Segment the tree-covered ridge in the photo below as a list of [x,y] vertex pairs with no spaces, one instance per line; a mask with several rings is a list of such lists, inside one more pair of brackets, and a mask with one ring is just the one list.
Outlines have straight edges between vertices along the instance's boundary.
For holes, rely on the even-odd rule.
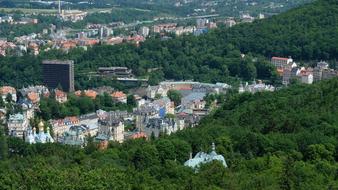
[[[7,139],[10,150],[8,159],[0,161],[0,189],[146,189],[319,189],[338,189],[337,171],[338,169],[337,158],[337,124],[338,78],[311,85],[292,86],[288,89],[272,92],[253,94],[229,95],[223,107],[214,114],[204,120],[200,126],[179,132],[171,136],[165,136],[152,141],[136,140],[128,141],[122,144],[116,144],[112,143],[106,151],[97,150],[92,142],[84,149],[54,144],[45,144],[27,145],[16,139]],[[225,169],[218,161],[201,166],[198,173],[182,165],[188,159],[190,150],[195,153],[201,150],[208,151],[212,142],[216,143],[216,151],[225,157],[229,167]],[[269,116],[274,116],[275,122],[283,124],[289,119],[289,125],[296,123],[293,127],[293,131],[285,131],[285,125],[278,125],[270,130]],[[0,147],[7,147],[2,144],[6,139],[0,138]],[[4,159],[8,155],[1,153],[0,157]]]
[[[56,50],[42,53],[37,57],[26,55],[22,57],[4,57],[0,58],[0,84],[7,84],[20,87],[24,85],[34,84],[42,82],[41,75],[41,61],[45,59],[71,59],[75,61],[75,85],[76,89],[83,89],[90,88],[102,85],[117,85],[110,79],[90,77],[89,72],[96,72],[99,67],[120,66],[125,66],[132,69],[134,74],[139,77],[149,77],[149,84],[155,84],[165,79],[184,80],[194,80],[204,82],[230,82],[235,81],[237,77],[247,80],[251,80],[255,78],[264,79],[273,81],[276,75],[273,67],[265,58],[261,57],[255,60],[249,55],[243,58],[240,52],[231,45],[226,44],[216,43],[217,37],[212,31],[210,34],[200,37],[190,36],[184,36],[165,41],[158,39],[148,39],[139,47],[129,44],[124,44],[112,46],[104,45],[95,46],[85,51],[81,49],[71,49],[68,54]],[[148,69],[154,69],[157,71],[148,72]]]
[[251,24],[245,24],[234,27],[226,32],[220,31],[220,35],[224,40],[224,42],[231,43],[238,47],[244,53],[249,52],[261,54],[269,57],[274,56],[291,56],[297,59],[309,60],[328,59],[336,59],[338,54],[337,50],[338,48],[338,2],[335,0],[319,0],[311,4],[306,5],[267,19],[257,21]]
[[337,91],[338,85],[337,80],[333,80],[325,83],[310,85],[312,86],[301,85],[296,88],[286,88],[279,91],[275,94],[267,93],[245,94],[240,96],[236,96],[231,99],[219,110],[215,114],[215,118],[222,120],[223,123],[230,126],[237,126],[249,128],[253,130],[258,131],[264,134],[279,132],[287,134],[300,132],[304,129],[310,130],[314,130],[326,128],[332,128],[338,125],[338,89]]
[[[29,56],[18,58],[0,58],[0,84],[21,85],[36,83],[41,83],[41,78],[39,74],[41,70],[41,59],[75,59],[76,89],[83,89],[103,85],[112,85],[113,81],[88,76],[88,72],[93,72],[102,66],[126,66],[133,69],[135,76],[149,77],[150,83],[154,84],[164,79],[185,80],[194,80],[204,82],[225,82],[230,83],[240,78],[245,80],[260,79],[269,80],[273,83],[276,82],[276,74],[274,69],[265,57],[254,58],[251,53],[260,54],[268,57],[273,55],[284,56],[291,56],[297,59],[310,60],[326,59],[334,60],[338,54],[337,49],[338,6],[336,1],[324,0],[319,1],[274,17],[257,21],[251,24],[241,24],[230,29],[221,28],[197,37],[192,35],[176,37],[169,40],[163,40],[159,38],[152,38],[145,41],[138,47],[128,44],[117,45],[113,46],[101,45],[90,48],[86,51],[79,49],[73,49],[67,54],[57,51],[44,52],[36,58]],[[148,73],[147,70],[155,68],[159,70]],[[242,58],[241,54],[245,52],[246,56]]]

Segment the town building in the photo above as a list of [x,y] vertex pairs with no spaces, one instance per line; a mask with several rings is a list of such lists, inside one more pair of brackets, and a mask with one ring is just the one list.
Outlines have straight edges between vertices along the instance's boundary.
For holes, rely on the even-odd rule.
[[139,32],[138,33],[144,37],[148,37],[149,35],[150,30],[149,27],[142,26],[139,30]]
[[153,136],[158,137],[161,135],[159,134],[164,134],[169,135],[185,128],[185,125],[184,120],[177,119],[173,118],[155,118],[143,117],[144,127],[141,128],[142,131],[146,133],[146,135],[150,137],[150,136],[155,135]]
[[156,33],[167,32],[171,32],[176,28],[177,24],[178,23],[168,23],[166,24],[162,24],[154,25],[153,28],[153,32]]
[[261,13],[259,13],[258,18],[259,19],[264,19],[265,17],[265,15]]
[[121,91],[117,91],[111,94],[113,100],[121,103],[127,103],[127,95]]
[[17,46],[12,42],[9,42],[5,40],[0,40],[0,56],[6,56],[8,54],[8,50],[15,50]]
[[98,70],[98,72],[100,75],[112,77],[129,78],[133,77],[132,70],[127,68],[128,67],[99,67]]
[[338,71],[331,69],[323,69],[322,74],[322,80],[326,80],[329,79],[336,77],[338,77]]
[[0,23],[9,23],[10,24],[14,22],[14,20],[12,16],[7,15],[5,16],[0,17]]
[[96,140],[101,141],[115,141],[120,142],[120,143],[124,141],[124,124],[121,117],[120,117],[116,115],[115,116],[113,112],[110,112],[106,118],[99,119],[98,124],[98,134],[96,138]]
[[25,117],[23,114],[17,113],[18,114],[10,115],[8,120],[7,122],[8,132],[10,136],[12,136],[22,138],[28,127],[29,123],[28,119],[26,118]]
[[84,93],[85,96],[91,98],[92,99],[96,99],[97,95],[97,92],[93,90],[85,90]]
[[174,114],[174,109],[175,107],[174,102],[173,102],[167,97],[162,97],[162,98],[155,100],[147,105],[149,106],[153,106],[159,113],[159,117],[163,118],[164,117],[168,114]]
[[91,113],[79,116],[79,124],[85,126],[87,129],[89,135],[92,136],[92,137],[97,135],[98,131],[98,121],[100,117],[100,113],[99,111],[96,113]]
[[312,84],[313,82],[313,75],[311,70],[310,72],[307,68],[307,70],[302,70],[299,77],[300,77],[300,82],[306,84]]
[[70,60],[65,61],[55,60],[46,60],[44,61],[43,62],[43,80],[45,85],[49,88],[55,89],[59,87],[60,84],[62,88],[65,91],[70,92],[74,91],[74,62]]
[[108,94],[112,94],[114,92],[114,88],[113,88],[110,86],[99,86],[101,87],[93,88],[93,89],[96,93],[97,91],[97,94],[101,95]]
[[[63,119],[51,120],[50,121],[51,126],[52,124],[53,133],[58,137],[59,137],[64,133],[69,130],[71,126],[78,125],[80,122],[79,118],[75,116],[70,116],[72,117],[67,117]],[[56,139],[57,141],[59,140],[57,139]]]
[[62,134],[62,144],[70,145],[74,146],[78,146],[82,147],[86,146],[86,140],[89,135],[87,126],[81,125],[73,125],[75,126],[71,126],[69,130]]
[[38,93],[33,91],[29,92],[28,92],[26,97],[28,97],[26,98],[34,104],[38,104],[40,101],[40,97]]
[[239,88],[239,93],[247,92],[252,93],[267,91],[271,91],[269,92],[275,91],[275,87],[271,85],[267,85],[263,83],[263,82],[259,80],[257,84],[256,81],[253,81],[253,83],[249,85],[246,81],[246,84],[243,86],[242,82],[240,85]]
[[196,29],[194,26],[189,26],[185,27],[181,26],[179,27],[178,27],[172,30],[171,32],[175,33],[176,36],[179,36],[185,34],[193,33]]
[[7,111],[8,110],[1,108],[0,108],[0,122],[2,119],[3,123],[6,117]]
[[243,14],[240,16],[241,22],[246,23],[250,23],[254,21],[256,19],[249,14]]
[[8,86],[3,86],[1,87],[0,88],[0,95],[4,102],[8,102],[6,100],[8,95],[10,95],[12,99],[13,102],[16,102],[17,100],[16,89],[14,87]]
[[87,12],[78,10],[62,10],[60,15],[59,15],[64,21],[68,21],[75,22],[83,20],[87,15]]
[[217,154],[215,149],[215,145],[216,144],[212,143],[212,150],[209,154],[201,151],[197,153],[193,159],[191,153],[190,155],[190,159],[185,162],[184,165],[190,167],[194,169],[198,169],[202,164],[208,163],[214,161],[218,161],[226,168],[227,168],[227,164],[224,157],[221,155]]
[[44,132],[44,128],[45,128],[44,124],[41,120],[37,127],[39,128],[39,132],[37,133],[35,128],[33,127],[29,127],[25,135],[25,141],[30,144],[41,143],[53,143],[54,141],[54,140],[50,134],[50,130],[48,126],[46,129],[46,132]]
[[34,92],[38,94],[39,96],[48,97],[49,97],[50,93],[47,87],[40,85],[36,85],[38,86],[30,86],[20,89],[20,91],[22,95],[23,96],[29,98],[27,97],[30,92]]
[[34,105],[31,101],[27,99],[22,98],[17,102],[17,106],[18,105],[21,107],[23,115],[25,115],[23,116],[29,120],[33,118],[34,118],[35,113],[35,109]]
[[232,18],[228,18],[230,19],[226,19],[225,22],[225,26],[228,28],[230,28],[237,24],[235,20]]
[[105,26],[101,26],[99,29],[99,30],[98,34],[100,39],[106,38],[112,35],[112,29],[109,28]]
[[207,27],[208,22],[209,24],[209,19],[205,18],[198,18],[196,21],[196,27],[198,28],[202,28]]
[[[202,92],[192,92],[186,96],[182,97],[181,102],[181,106],[184,110],[185,109],[187,108],[192,109],[196,106],[198,107],[204,105],[201,103],[205,100],[203,100],[206,95],[206,93]],[[202,109],[205,107],[201,108]],[[205,106],[205,103],[204,104]]]
[[[271,63],[278,69],[284,69],[288,65],[293,63],[293,59],[291,57],[287,58],[277,57],[272,57],[271,59]],[[295,67],[293,64],[291,67]]]
[[135,132],[126,132],[125,135],[125,139],[134,139],[132,140],[137,139],[148,139],[148,137],[146,133],[137,131]]
[[63,103],[67,102],[68,98],[67,97],[67,93],[64,92],[60,90],[56,89],[55,92],[55,100],[60,103]]
[[318,62],[316,66],[313,70],[313,78],[314,82],[319,81],[323,79],[328,79],[334,77],[334,71],[333,71],[329,69],[329,65],[328,63],[324,61],[319,61],[321,62]]

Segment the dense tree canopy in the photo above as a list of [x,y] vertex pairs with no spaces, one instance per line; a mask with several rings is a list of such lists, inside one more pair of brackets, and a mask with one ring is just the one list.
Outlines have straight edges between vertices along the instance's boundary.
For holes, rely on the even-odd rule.
[[[81,89],[95,86],[106,85],[120,86],[111,79],[92,77],[87,73],[95,71],[101,66],[126,66],[132,69],[137,76],[148,77],[151,84],[155,84],[164,79],[187,80],[191,79],[206,82],[226,82],[231,83],[239,77],[245,80],[251,80],[256,78],[268,80],[272,83],[276,82],[277,77],[274,69],[266,58],[258,56],[256,60],[250,53],[260,54],[269,57],[274,55],[281,56],[292,56],[297,59],[308,60],[329,59],[334,61],[338,54],[336,50],[337,32],[336,28],[338,4],[334,1],[326,0],[319,0],[318,2],[266,19],[249,24],[241,24],[228,29],[221,28],[198,37],[190,35],[178,37],[170,40],[162,40],[158,38],[150,38],[139,47],[129,44],[110,46],[101,45],[90,48],[86,51],[79,49],[73,49],[67,54],[60,51],[52,51],[43,53],[37,57],[26,55],[22,57],[12,57],[0,58],[0,83],[18,86],[37,83],[41,83],[41,60],[50,58],[67,59],[74,59],[76,64],[76,88]],[[242,57],[240,53],[246,53],[246,56]]]
[[[185,130],[175,134],[150,141],[138,140],[127,141],[122,144],[111,143],[106,151],[97,150],[91,145],[84,149],[56,144],[43,144],[29,145],[24,143],[19,139],[10,138],[6,140],[0,135],[0,144],[2,149],[8,149],[8,159],[0,161],[0,189],[22,189],[106,189],[305,189],[334,189],[338,187],[337,181],[338,157],[337,127],[338,121],[338,78],[312,85],[297,85],[275,92],[269,92],[254,94],[229,95],[221,108],[213,114],[203,120],[198,127]],[[224,156],[229,167],[225,168],[218,162],[209,163],[201,166],[196,174],[192,169],[183,166],[183,162],[187,160],[190,152],[196,153],[201,150],[210,151],[212,141],[216,143],[216,151]],[[7,154],[2,151],[1,155]]]
[[337,28],[338,22],[338,3],[334,0],[319,0],[314,3],[306,5],[267,19],[255,21],[253,24],[245,24],[233,27],[226,32],[219,30],[219,34],[224,41],[234,44],[237,47],[244,53],[249,52],[261,54],[269,57],[274,56],[291,56],[295,58],[304,60],[337,59],[338,51],[337,53],[338,32]]
[[[96,150],[94,142],[90,141],[88,147],[83,149],[57,144],[40,144],[30,145],[23,143],[21,139],[5,138],[0,131],[0,189],[286,189],[338,189],[338,183],[338,135],[338,78],[309,85],[295,84],[275,92],[262,92],[254,94],[242,94],[228,93],[226,97],[222,97],[223,105],[213,113],[202,120],[199,126],[181,131],[175,134],[147,141],[143,140],[130,140],[121,144],[111,143],[106,151]],[[75,59],[76,64],[78,88],[88,85],[90,81],[86,81],[86,72],[96,70],[98,66],[129,66],[140,76],[148,74],[146,69],[155,68],[154,81],[161,77],[172,79],[192,79],[204,81],[227,81],[232,77],[239,77],[249,80],[255,77],[271,80],[275,73],[265,59],[258,56],[256,61],[249,53],[243,58],[235,46],[240,47],[243,52],[251,51],[268,55],[278,47],[283,47],[278,53],[284,55],[284,45],[278,45],[279,37],[286,40],[293,35],[276,35],[265,43],[268,51],[256,50],[249,45],[256,39],[259,46],[265,30],[261,33],[254,32],[233,45],[226,43],[220,39],[233,40],[235,31],[240,36],[244,35],[249,28],[276,22],[276,33],[281,25],[287,28],[292,26],[287,19],[291,14],[298,24],[293,30],[300,29],[296,39],[305,39],[307,32],[318,31],[323,37],[322,41],[312,38],[321,52],[307,57],[303,53],[308,51],[300,50],[299,58],[312,59],[326,54],[332,59],[337,55],[333,46],[319,43],[331,39],[336,31],[321,22],[336,22],[336,0],[321,0],[316,3],[290,12],[282,16],[285,20],[276,17],[248,25],[242,25],[220,33],[216,31],[200,37],[186,36],[167,41],[161,41],[157,39],[150,39],[138,47],[127,44],[116,46],[98,46],[91,48],[86,52],[76,49],[67,54],[54,51],[35,57],[25,56],[20,58],[14,57],[0,58],[0,75],[2,83],[17,84],[26,84],[30,81],[37,83],[41,81],[40,76],[30,74],[40,72],[40,59],[49,58]],[[216,151],[224,156],[229,168],[224,168],[220,163],[214,162],[202,165],[197,172],[182,165],[188,158],[191,151],[194,155],[201,150],[208,152],[213,141],[216,145]],[[84,97],[73,102],[76,106],[90,105]],[[313,22],[303,21],[308,27],[302,26],[299,22],[313,13]],[[306,44],[287,40],[288,45],[296,48]],[[315,19],[319,13],[333,18],[321,17],[321,21]],[[78,109],[89,110],[94,105]],[[243,48],[245,43],[249,44],[247,49]],[[215,98],[207,97],[211,103]],[[329,29],[320,31],[320,27]],[[305,13],[302,18],[298,13]],[[317,11],[312,9],[318,5]],[[50,100],[42,100],[52,104]],[[324,33],[329,30],[334,33]]]

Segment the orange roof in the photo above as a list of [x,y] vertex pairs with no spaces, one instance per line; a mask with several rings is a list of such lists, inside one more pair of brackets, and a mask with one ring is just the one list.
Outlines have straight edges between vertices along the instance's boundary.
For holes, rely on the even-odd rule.
[[125,98],[126,96],[126,94],[121,91],[117,91],[111,94],[113,95],[110,95],[114,98]]
[[283,69],[277,69],[277,73],[280,75],[283,75],[283,71],[284,73]]
[[14,87],[8,86],[4,86],[0,88],[0,94],[15,94],[16,93],[16,89]]
[[93,99],[95,99],[97,95],[97,92],[96,92],[92,90],[85,90],[85,96],[89,97]]
[[72,117],[66,117],[73,123],[79,122],[79,121],[78,117],[74,116],[70,116]]
[[99,43],[99,41],[95,39],[89,39],[87,40],[86,41],[86,45],[94,45]]
[[80,90],[76,91],[73,93],[77,96],[81,96],[82,91]]
[[64,92],[60,90],[56,90],[55,92],[55,96],[58,98],[62,98],[67,96],[68,95]]
[[272,57],[272,59],[281,60],[288,60],[288,58],[276,57]]
[[65,48],[72,48],[76,47],[76,42],[69,41],[65,41],[67,42],[62,43],[62,47]]
[[39,46],[35,43],[30,43],[29,46],[31,48],[38,48]]
[[38,93],[34,92],[30,92],[27,94],[27,98],[31,101],[33,102],[31,103],[37,103],[39,101],[39,97]]
[[100,150],[104,150],[107,149],[109,144],[107,140],[103,140],[105,141],[101,141],[98,145],[98,147]]
[[145,138],[147,138],[147,135],[143,132],[139,132],[134,134],[131,136],[131,139]]
[[50,95],[49,90],[48,92],[44,92],[43,95],[45,97],[49,97]]

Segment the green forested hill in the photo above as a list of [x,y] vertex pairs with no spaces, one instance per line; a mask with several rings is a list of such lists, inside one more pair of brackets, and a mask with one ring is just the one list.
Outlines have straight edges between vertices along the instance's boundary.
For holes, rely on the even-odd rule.
[[[41,83],[41,60],[50,58],[67,59],[74,59],[76,64],[75,69],[76,88],[80,89],[103,85],[112,85],[111,81],[88,76],[88,72],[96,71],[98,67],[107,66],[126,66],[133,69],[136,76],[149,77],[150,83],[154,84],[164,79],[185,80],[194,80],[204,82],[225,82],[230,83],[239,79],[244,80],[260,79],[268,80],[272,83],[276,82],[276,76],[273,66],[267,62],[271,56],[291,56],[299,60],[331,60],[334,64],[337,57],[338,31],[338,2],[333,0],[319,0],[313,3],[264,20],[260,20],[250,24],[241,24],[229,29],[222,28],[208,32],[208,34],[196,37],[191,35],[178,37],[164,41],[158,38],[152,38],[147,40],[138,47],[128,44],[124,44],[112,46],[101,45],[90,48],[86,51],[79,49],[73,49],[67,54],[56,51],[51,51],[47,53],[43,53],[37,57],[27,56],[16,58],[0,58],[0,85],[7,84],[20,86],[35,83]],[[148,73],[147,69],[158,68],[156,72]],[[245,59],[241,58],[241,53],[246,53]],[[252,54],[258,55],[258,59],[254,60]]]
[[291,56],[298,59],[311,60],[326,59],[338,59],[338,1],[334,0],[319,0],[311,4],[300,7],[270,18],[268,19],[257,21],[251,24],[244,24],[233,28],[226,32],[221,32],[220,34],[225,41],[225,42],[232,43],[241,49],[242,52],[253,52],[267,56]]
[[[204,120],[198,127],[182,131],[169,137],[165,136],[156,140],[146,141],[140,140],[128,141],[120,145],[112,143],[106,151],[97,151],[91,142],[84,150],[55,144],[47,144],[27,145],[15,139],[7,139],[10,152],[7,158],[6,153],[5,139],[0,135],[0,151],[0,189],[298,189],[337,189],[338,154],[338,78],[311,85],[294,86],[274,93],[270,92],[260,93],[254,95],[246,94],[229,96],[223,107]],[[190,151],[197,152],[201,150],[208,151],[212,142],[216,143],[216,151],[225,157],[229,167],[225,169],[217,162],[203,165],[197,173],[188,168],[183,166],[183,162],[188,159]]]

